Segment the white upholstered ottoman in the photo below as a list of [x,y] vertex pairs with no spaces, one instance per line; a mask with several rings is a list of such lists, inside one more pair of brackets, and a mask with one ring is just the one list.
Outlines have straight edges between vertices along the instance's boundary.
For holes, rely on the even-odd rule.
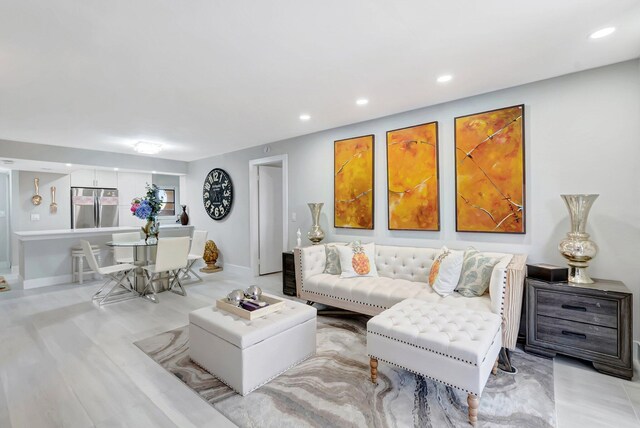
[[476,423],[480,396],[491,372],[497,372],[497,359],[501,346],[501,318],[496,314],[486,311],[477,311],[414,299],[406,299],[369,320],[367,326],[367,352],[371,359],[371,380],[375,383],[377,379],[378,360],[413,372],[462,390],[468,393],[469,420],[472,424]]
[[285,299],[285,307],[279,311],[251,321],[213,307],[206,307],[189,313],[189,343],[191,359],[240,394],[245,395],[314,354],[316,350],[316,309],[310,306]]

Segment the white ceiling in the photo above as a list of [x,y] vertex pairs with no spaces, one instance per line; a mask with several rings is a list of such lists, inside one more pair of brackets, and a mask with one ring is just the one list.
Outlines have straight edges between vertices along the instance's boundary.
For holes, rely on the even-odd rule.
[[[425,1],[345,0],[304,1],[300,0],[249,1],[195,0],[3,0],[0,4],[0,138],[20,141],[130,153],[138,139],[166,144],[161,157],[188,161],[499,89],[634,58],[640,57],[640,0],[540,0],[536,1],[484,0]],[[612,25],[618,28],[612,36],[595,41],[587,37],[593,30]],[[455,78],[447,84],[436,84],[436,77],[449,72]],[[354,104],[357,97],[370,98],[370,103],[362,108]],[[305,123],[297,118],[303,112],[313,116]]]

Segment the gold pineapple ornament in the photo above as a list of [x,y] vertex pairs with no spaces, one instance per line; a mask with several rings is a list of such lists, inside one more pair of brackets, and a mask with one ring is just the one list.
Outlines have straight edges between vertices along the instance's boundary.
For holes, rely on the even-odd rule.
[[370,271],[370,263],[368,258],[364,252],[364,249],[360,242],[361,241],[356,241],[352,248],[353,252],[352,261],[352,266],[355,272],[359,275],[367,275]]
[[207,266],[200,269],[200,272],[207,273],[211,273],[221,271],[222,267],[217,266],[216,263],[219,256],[219,252],[216,245],[213,240],[208,240],[205,245],[205,250],[203,258]]

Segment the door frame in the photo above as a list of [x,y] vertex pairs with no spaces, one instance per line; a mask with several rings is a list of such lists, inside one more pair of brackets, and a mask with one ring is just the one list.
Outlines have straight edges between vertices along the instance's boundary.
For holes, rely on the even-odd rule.
[[249,194],[250,200],[249,209],[250,251],[251,271],[254,277],[259,276],[259,266],[258,262],[259,252],[259,227],[258,229],[259,215],[258,182],[258,166],[263,165],[279,165],[282,169],[282,190],[283,234],[282,238],[283,252],[288,250],[288,158],[288,154],[283,154],[249,161]]

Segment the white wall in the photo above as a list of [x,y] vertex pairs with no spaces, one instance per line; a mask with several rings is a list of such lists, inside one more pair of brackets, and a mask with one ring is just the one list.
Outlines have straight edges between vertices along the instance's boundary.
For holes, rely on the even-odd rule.
[[[70,188],[70,176],[64,174],[24,171],[19,171],[18,196],[12,202],[18,206],[18,216],[12,220],[14,227],[14,231],[22,231],[64,229],[71,229]],[[34,194],[34,181],[35,177],[39,178],[40,194],[43,202],[38,206],[33,205],[31,199]],[[50,190],[51,186],[56,186],[56,202],[58,206],[57,214],[50,213],[51,194]],[[40,221],[31,221],[30,214],[39,214]]]
[[[471,245],[484,250],[528,253],[530,262],[547,262],[564,265],[565,261],[557,252],[557,245],[569,228],[568,213],[559,195],[563,193],[600,193],[593,207],[587,229],[601,250],[589,269],[591,276],[622,280],[634,291],[636,309],[640,290],[635,268],[640,240],[640,169],[637,164],[640,154],[640,62],[634,60],[395,115],[270,144],[269,156],[285,153],[289,156],[289,213],[297,212],[298,222],[289,222],[290,247],[295,244],[295,230],[300,227],[304,236],[312,223],[306,202],[325,202],[320,224],[328,235],[327,240],[349,240],[355,238],[382,243],[436,247],[444,244],[461,249]],[[522,235],[455,233],[454,133],[453,117],[521,103],[526,105],[525,140],[527,233]],[[387,231],[386,164],[385,145],[386,131],[435,120],[439,121],[440,152],[441,232]],[[223,263],[249,267],[248,160],[267,156],[261,146],[190,163],[187,184],[191,221],[198,228],[205,228],[220,249]],[[358,231],[333,228],[333,140],[375,133],[375,231]],[[233,180],[235,195],[233,210],[223,222],[216,222],[208,218],[202,206],[202,184],[207,173],[215,166],[227,170]],[[640,317],[635,317],[636,337],[640,336]]]
[[9,185],[9,176],[8,172],[0,171],[0,270],[8,268],[10,264],[9,243],[9,217],[10,213],[9,206],[9,194],[10,190]]

